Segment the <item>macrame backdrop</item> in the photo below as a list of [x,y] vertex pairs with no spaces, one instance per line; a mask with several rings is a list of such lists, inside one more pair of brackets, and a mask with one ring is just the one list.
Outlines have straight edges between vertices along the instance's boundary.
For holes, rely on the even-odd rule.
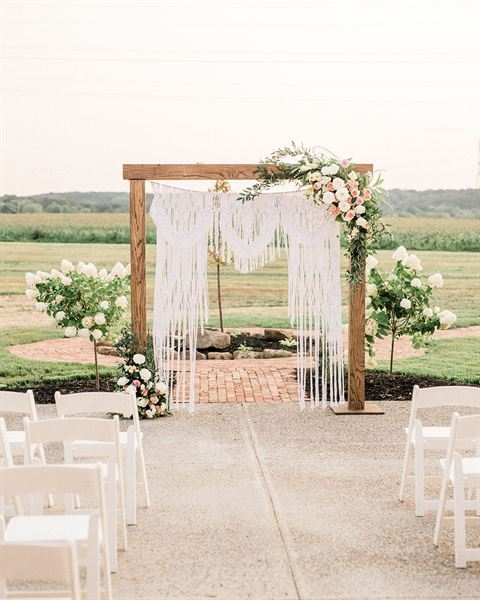
[[[186,190],[152,182],[154,195],[150,213],[157,227],[157,253],[153,329],[155,356],[159,377],[167,381],[176,406],[185,405],[188,394],[190,410],[194,407],[195,352],[198,333],[208,321],[207,259],[209,249],[218,252],[221,260],[233,264],[235,269],[245,273],[255,270],[276,259],[284,247],[288,257],[288,310],[290,319],[297,331],[297,357],[300,407],[304,408],[307,368],[312,367],[310,373],[311,405],[344,401],[343,351],[342,342],[339,226],[323,206],[314,205],[301,191],[262,194],[252,202],[241,203],[237,193],[202,192]],[[176,370],[177,383],[173,391],[173,374]]]

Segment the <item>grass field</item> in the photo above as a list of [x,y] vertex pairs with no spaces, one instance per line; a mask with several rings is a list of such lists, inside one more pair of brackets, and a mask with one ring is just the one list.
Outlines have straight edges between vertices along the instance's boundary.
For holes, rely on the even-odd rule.
[[[42,213],[38,214],[0,214],[0,241],[68,243],[129,243],[129,215],[124,213],[70,214],[57,214]],[[380,248],[390,249],[402,244],[411,250],[422,250],[466,251],[475,252],[480,251],[480,219],[411,218],[395,217],[386,217],[385,222],[390,225],[393,236],[385,235],[382,239]],[[156,240],[153,223],[147,218],[147,240],[152,243]]]
[[[284,258],[252,274],[241,274],[228,267],[223,270],[222,278],[223,300],[226,317],[226,326],[234,327],[247,326],[289,326],[286,313],[287,295],[287,264]],[[111,267],[117,260],[128,262],[129,250],[127,245],[20,243],[4,243],[0,245],[2,277],[0,284],[0,295],[23,295],[25,287],[24,278],[25,271],[48,270],[57,266],[63,257],[75,262],[81,260]],[[417,255],[421,258],[426,274],[441,271],[445,280],[445,286],[437,292],[436,300],[441,307],[450,309],[458,315],[458,326],[480,324],[480,254],[474,253],[418,251]],[[152,308],[154,267],[154,246],[147,246],[148,306]],[[215,316],[216,298],[214,271],[212,266],[209,275],[209,282],[212,316]],[[378,251],[380,265],[392,266],[391,251]],[[344,285],[344,304],[347,298],[347,291]],[[217,324],[214,318],[211,324]]]

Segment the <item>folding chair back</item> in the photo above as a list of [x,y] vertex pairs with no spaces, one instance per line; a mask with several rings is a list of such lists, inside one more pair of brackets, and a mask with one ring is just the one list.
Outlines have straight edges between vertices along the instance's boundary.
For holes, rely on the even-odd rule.
[[480,442],[480,414],[460,416],[458,413],[454,413],[452,420],[451,431],[451,438],[454,450],[465,447],[463,446],[462,441],[467,439],[473,441]]
[[[75,545],[71,542],[51,544],[36,544],[4,543],[0,541],[0,598],[6,598],[4,584],[5,580],[18,581],[53,582],[67,586],[68,599],[80,600],[81,596],[80,590],[78,562]],[[17,591],[14,597],[32,598],[45,597],[46,589],[40,592],[26,591],[19,596]],[[59,591],[51,592],[52,596],[57,595]],[[61,596],[65,597],[63,589]]]
[[13,461],[7,437],[7,431],[4,418],[0,416],[0,458],[3,463],[3,466],[8,467],[13,466]]
[[101,500],[103,495],[102,465],[84,464],[80,465],[24,465],[5,468],[0,468],[0,486],[1,494],[8,497],[20,495],[41,494],[73,494],[93,496]]
[[468,386],[439,386],[424,388],[420,388],[415,384],[412,399],[412,412],[424,408],[443,407],[447,406],[458,407],[467,407],[480,408],[480,388]]
[[68,442],[79,440],[83,440],[91,442],[101,442],[114,444],[119,447],[119,428],[118,415],[113,419],[80,418],[72,419],[56,418],[37,421],[31,421],[26,417],[24,421],[27,445],[31,449],[34,445],[39,443]]
[[0,391],[0,413],[15,413],[29,416],[33,420],[37,420],[37,415],[33,392],[32,390],[27,390],[24,394],[23,392],[5,391]]
[[69,416],[99,413],[118,413],[127,418],[133,416],[134,422],[138,422],[138,410],[136,406],[135,395],[123,392],[85,392],[68,394],[64,395],[57,391],[55,394],[55,400],[58,416]]

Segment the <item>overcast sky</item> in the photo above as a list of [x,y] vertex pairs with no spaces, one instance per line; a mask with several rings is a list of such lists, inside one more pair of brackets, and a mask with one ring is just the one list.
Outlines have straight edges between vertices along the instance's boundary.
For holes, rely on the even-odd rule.
[[328,147],[337,154],[385,169],[386,188],[460,188],[476,186],[480,131],[480,1],[378,0],[293,1],[245,0],[192,1],[100,0],[2,1],[2,156],[0,193],[26,194],[73,190],[127,190],[127,184],[120,179],[122,162],[253,162],[290,140]]

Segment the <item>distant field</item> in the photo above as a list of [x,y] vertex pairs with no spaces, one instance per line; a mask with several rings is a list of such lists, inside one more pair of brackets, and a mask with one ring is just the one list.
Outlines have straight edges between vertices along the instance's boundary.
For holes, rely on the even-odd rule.
[[[0,241],[70,243],[84,243],[125,244],[129,242],[129,218],[127,213],[101,213],[51,214],[42,213],[38,214],[0,214]],[[380,248],[389,249],[403,245],[412,250],[432,250],[480,252],[480,219],[385,217],[385,222],[391,225],[392,236],[386,234],[381,241]],[[149,243],[155,243],[155,233],[153,223],[147,218],[147,239]]]
[[[223,270],[222,280],[223,296],[226,318],[226,326],[234,327],[247,326],[288,326],[286,311],[287,297],[287,270],[286,259],[284,258],[254,273],[241,274],[228,267]],[[26,271],[48,270],[58,265],[63,257],[75,262],[82,260],[86,262],[91,261],[101,266],[112,266],[117,260],[129,262],[129,249],[127,245],[97,244],[3,243],[0,248],[2,277],[0,283],[0,295],[24,294],[24,275]],[[419,251],[426,274],[441,271],[445,279],[445,286],[438,291],[436,298],[440,306],[454,311],[458,316],[458,326],[480,324],[480,255],[476,253],[456,252],[433,252]],[[153,245],[147,247],[148,302],[150,310],[152,305],[155,249]],[[216,324],[215,314],[216,304],[214,270],[212,265],[209,275],[210,297],[213,318],[212,323]],[[378,254],[381,265],[392,266],[391,251],[381,250]],[[19,309],[19,322],[11,325],[22,325],[23,304]],[[344,304],[347,299],[347,291],[344,285]],[[25,302],[19,297],[18,301]]]

